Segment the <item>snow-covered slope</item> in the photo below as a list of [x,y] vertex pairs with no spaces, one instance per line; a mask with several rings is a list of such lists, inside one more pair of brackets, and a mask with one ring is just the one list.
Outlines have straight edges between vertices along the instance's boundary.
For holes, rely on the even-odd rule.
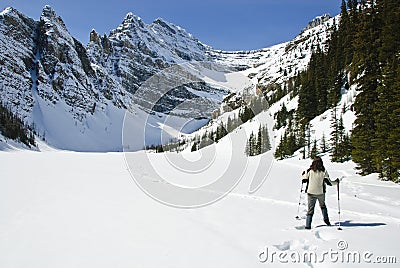
[[311,57],[312,52],[319,46],[322,50],[327,50],[327,45],[330,35],[330,31],[334,25],[338,23],[338,16],[331,18],[328,14],[315,19],[308,24],[299,35],[290,41],[263,49],[252,51],[240,51],[234,52],[220,51],[216,51],[212,54],[216,61],[235,66],[239,66],[244,69],[243,73],[251,78],[255,84],[262,84],[267,85],[273,83],[280,84],[302,71],[306,68]]
[[[370,252],[369,260],[375,261],[377,257],[394,256],[400,261],[397,246],[400,236],[400,204],[398,199],[400,187],[389,182],[378,181],[376,175],[365,178],[355,175],[354,164],[333,164],[324,156],[325,165],[333,178],[345,176],[341,184],[341,223],[343,230],[339,232],[336,227],[316,227],[323,224],[321,213],[317,207],[312,231],[296,230],[305,222],[295,220],[300,188],[299,174],[310,165],[310,161],[293,158],[273,163],[272,168],[265,182],[256,194],[251,195],[247,192],[259,162],[259,157],[250,158],[246,170],[233,170],[239,174],[245,173],[237,188],[220,201],[212,205],[195,209],[179,209],[160,204],[141,191],[127,171],[122,153],[95,154],[91,153],[49,152],[37,153],[25,151],[21,152],[0,152],[0,253],[0,264],[1,268],[22,267],[179,267],[261,267],[266,266],[281,267],[363,267],[367,265],[363,259],[364,252]],[[331,186],[327,193],[327,203],[332,223],[338,224],[337,191]],[[171,168],[165,154],[150,154],[157,163],[161,174],[170,174]],[[305,252],[316,252],[316,261],[299,261],[294,264],[289,254],[301,254]],[[356,252],[361,253],[361,265],[341,260],[342,252],[346,254]],[[133,176],[151,178],[145,169],[131,170]],[[227,161],[223,157],[212,164],[220,173]],[[339,253],[339,259],[323,256],[324,251]],[[301,199],[300,216],[305,216],[305,196]],[[226,143],[216,145],[218,153],[226,151]],[[283,259],[289,263],[279,263],[278,254],[288,254]],[[137,160],[146,157],[144,152],[134,153]],[[338,249],[338,242],[349,246],[343,250]],[[372,267],[395,267],[395,263],[389,266],[368,264]],[[188,181],[193,177],[187,174],[179,178]],[[266,255],[261,253],[269,251],[269,259],[264,263]],[[17,168],[15,163],[23,163],[24,168]],[[155,179],[150,181],[155,185],[160,184]],[[270,255],[276,252],[272,261]]]

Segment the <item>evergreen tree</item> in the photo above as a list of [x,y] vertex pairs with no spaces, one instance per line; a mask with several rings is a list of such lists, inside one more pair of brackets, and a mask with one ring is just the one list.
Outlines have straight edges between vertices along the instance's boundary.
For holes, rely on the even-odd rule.
[[317,141],[318,140],[314,139],[313,144],[311,151],[310,157],[313,159],[318,155],[318,152]]
[[350,16],[348,12],[347,7],[346,1],[342,0],[341,11],[341,21],[338,32],[339,36],[339,40],[342,54],[337,56],[341,57],[340,58],[339,62],[340,66],[337,66],[342,69],[346,65],[350,63],[351,62],[352,46],[352,40],[351,30],[352,26],[350,23]]
[[270,150],[271,149],[271,145],[269,135],[267,126],[264,126],[262,129],[262,153],[264,153]]
[[316,93],[314,80],[312,79],[314,75],[313,71],[316,67],[316,57],[313,53],[309,64],[308,69],[302,76],[302,85],[299,91],[298,110],[297,110],[299,118],[304,119],[307,123],[317,115],[317,111],[316,107],[317,103],[317,97]]
[[250,156],[254,156],[256,153],[256,138],[253,132],[250,134],[249,143],[249,154]]
[[229,133],[233,131],[234,130],[234,126],[233,121],[230,116],[229,118],[228,116],[227,122],[227,126],[226,128]]
[[326,140],[325,134],[324,133],[321,139],[320,147],[321,149],[321,153],[326,153],[328,149],[328,146]]
[[336,154],[334,160],[334,161],[338,162],[342,162],[347,161],[349,156],[348,155],[349,150],[351,150],[350,144],[348,140],[348,136],[345,132],[345,129],[343,124],[343,120],[342,115],[337,123],[337,130],[338,142],[336,146]]
[[343,146],[344,150],[343,151],[343,155],[342,160],[344,161],[348,161],[352,159],[352,148],[350,136],[348,133],[346,133],[343,140]]
[[338,160],[339,151],[338,153],[338,146],[340,139],[339,129],[338,124],[337,115],[337,111],[335,107],[332,111],[331,116],[331,122],[330,127],[332,131],[331,134],[330,145],[332,149],[331,152],[331,159],[334,163],[335,162]]
[[260,125],[258,130],[256,146],[255,155],[258,155],[262,153],[262,142],[263,144],[262,137],[262,129],[261,125]]
[[371,142],[375,138],[376,130],[376,125],[374,115],[375,106],[377,99],[378,80],[380,75],[377,54],[375,53],[379,44],[379,24],[376,16],[375,5],[375,1],[368,1],[368,5],[364,4],[361,20],[355,42],[356,49],[354,54],[353,69],[354,74],[360,74],[355,80],[359,85],[359,93],[354,104],[355,113],[357,117],[351,139],[353,147],[354,148],[352,153],[354,161],[358,164],[358,168],[361,174],[369,174],[377,171],[373,158],[374,149]]
[[307,126],[306,138],[306,142],[307,146],[308,157],[311,157],[311,126],[310,122]]
[[245,152],[246,156],[250,156],[250,139],[248,139],[246,143]]
[[197,145],[197,144],[198,143],[194,142],[191,148],[191,152],[193,152],[198,150]]
[[284,147],[285,143],[284,138],[285,137],[281,136],[280,141],[278,145],[274,154],[274,157],[280,159],[280,160],[284,159],[285,155],[284,150],[285,152]]

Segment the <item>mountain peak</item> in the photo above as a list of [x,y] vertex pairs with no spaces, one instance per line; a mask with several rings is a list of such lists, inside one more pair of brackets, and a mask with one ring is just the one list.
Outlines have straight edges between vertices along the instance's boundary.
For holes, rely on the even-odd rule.
[[51,6],[47,5],[46,4],[43,8],[41,17],[54,18],[58,17],[57,16],[54,10]]
[[141,27],[145,27],[143,26],[145,25],[143,21],[140,17],[135,15],[131,12],[130,12],[125,15],[125,16],[122,24],[126,26],[131,25],[137,25]]
[[15,16],[13,17],[17,16],[24,17],[26,16],[21,13],[16,9],[12,7],[7,7],[2,11],[0,13],[0,17],[11,16]]
[[329,14],[324,14],[320,16],[318,16],[308,23],[308,24],[303,31],[305,31],[313,28],[322,24],[332,18],[331,17]]
[[6,7],[3,11],[0,12],[0,15],[6,15],[8,13],[16,11],[14,8],[10,7]]
[[152,22],[158,24],[161,23],[165,23],[170,24],[170,22],[169,22],[164,19],[160,17],[159,17]]
[[97,44],[100,44],[100,36],[98,32],[94,29],[92,29],[90,33],[90,42],[93,42]]
[[138,17],[131,12],[129,12],[125,15],[124,20],[131,20],[136,17]]
[[53,32],[52,28],[56,27],[60,27],[59,30],[63,29],[61,30],[67,32],[69,32],[68,31],[64,22],[60,16],[58,16],[52,7],[48,5],[45,5],[42,12],[40,19],[45,24],[47,29],[47,33],[51,35],[52,31]]

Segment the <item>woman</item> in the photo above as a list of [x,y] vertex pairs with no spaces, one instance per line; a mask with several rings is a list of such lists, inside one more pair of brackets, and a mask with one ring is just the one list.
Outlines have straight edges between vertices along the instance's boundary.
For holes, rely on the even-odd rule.
[[326,183],[330,186],[339,183],[339,180],[331,181],[327,172],[320,157],[315,157],[310,167],[307,172],[303,172],[303,178],[302,182],[307,184],[305,192],[307,193],[308,197],[308,209],[305,229],[311,229],[311,224],[315,206],[316,201],[318,200],[322,213],[325,223],[329,226],[331,225],[329,220],[328,213],[325,202]]

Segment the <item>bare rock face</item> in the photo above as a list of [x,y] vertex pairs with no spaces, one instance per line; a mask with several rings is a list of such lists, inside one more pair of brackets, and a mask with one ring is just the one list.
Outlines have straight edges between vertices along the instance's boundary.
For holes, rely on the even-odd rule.
[[0,34],[1,38],[0,47],[0,95],[2,103],[18,111],[19,116],[24,120],[31,111],[34,103],[31,91],[33,84],[31,77],[31,72],[34,67],[33,59],[34,57],[35,39],[34,38],[38,23],[33,20],[28,18],[13,8],[6,8],[0,15]]
[[36,32],[35,53],[36,71],[38,75],[38,81],[37,90],[40,97],[52,101],[54,105],[58,100],[63,100],[68,105],[78,110],[75,113],[76,117],[82,119],[91,109],[95,102],[99,100],[95,84],[95,73],[92,67],[85,48],[81,43],[71,36],[62,20],[54,11],[51,7],[46,6],[43,10]]

